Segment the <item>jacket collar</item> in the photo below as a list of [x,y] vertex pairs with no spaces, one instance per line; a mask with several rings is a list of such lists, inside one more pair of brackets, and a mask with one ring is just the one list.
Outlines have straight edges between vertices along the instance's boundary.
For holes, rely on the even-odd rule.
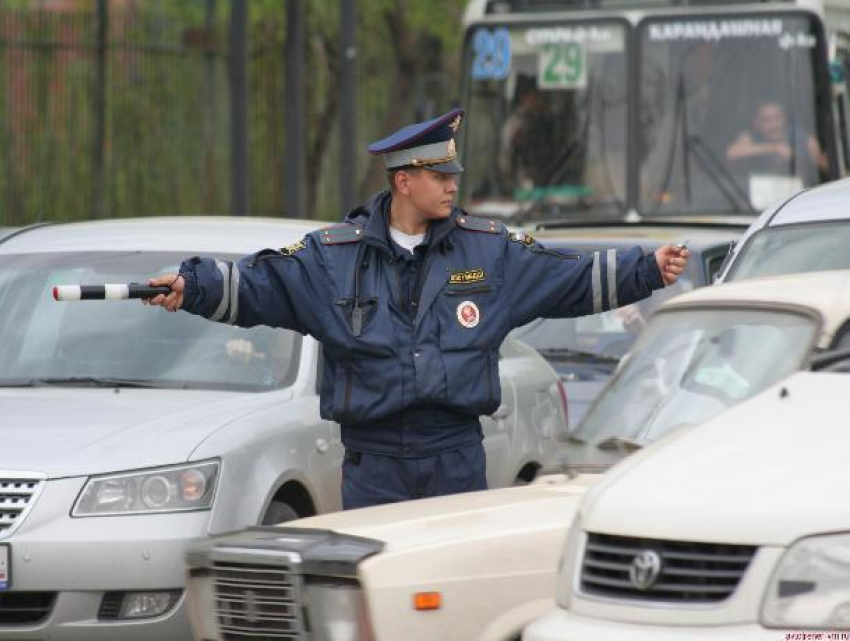
[[[391,252],[388,227],[389,223],[389,214],[392,198],[391,193],[386,190],[372,196],[362,205],[353,210],[347,215],[345,220],[359,225],[364,231],[364,240],[385,250]],[[439,244],[457,227],[457,218],[461,210],[455,206],[448,218],[430,222],[425,243],[432,246]]]

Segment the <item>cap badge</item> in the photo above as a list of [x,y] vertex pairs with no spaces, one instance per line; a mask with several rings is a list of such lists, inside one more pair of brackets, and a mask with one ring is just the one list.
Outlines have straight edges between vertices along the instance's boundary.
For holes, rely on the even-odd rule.
[[473,328],[478,325],[480,318],[480,313],[479,309],[475,303],[471,301],[464,301],[458,305],[456,313],[459,324],[466,328]]

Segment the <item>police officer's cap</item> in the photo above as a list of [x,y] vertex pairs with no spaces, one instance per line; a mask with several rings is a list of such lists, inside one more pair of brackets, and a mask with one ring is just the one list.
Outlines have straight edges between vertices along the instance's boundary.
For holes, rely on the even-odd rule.
[[465,113],[464,109],[456,109],[431,120],[407,126],[385,138],[368,145],[369,153],[382,155],[385,167],[389,170],[405,167],[422,167],[443,173],[453,174],[462,172],[463,168],[457,160],[455,134]]

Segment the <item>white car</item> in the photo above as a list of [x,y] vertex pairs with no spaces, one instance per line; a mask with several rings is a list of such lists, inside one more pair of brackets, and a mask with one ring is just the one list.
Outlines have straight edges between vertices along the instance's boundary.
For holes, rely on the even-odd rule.
[[[444,639],[456,641],[513,639],[537,615],[553,605],[557,560],[580,497],[606,469],[632,452],[688,423],[697,424],[758,393],[802,366],[821,348],[850,345],[850,335],[841,330],[850,318],[850,272],[790,276],[704,288],[670,300],[657,312],[603,395],[568,440],[567,469],[586,473],[547,479],[527,487],[447,497],[297,520],[283,527],[249,531],[201,543],[188,554],[195,639],[224,640],[237,633],[256,634],[311,630],[322,640],[319,629],[362,630],[342,638],[379,641]],[[430,609],[417,609],[417,599],[432,599]],[[278,590],[287,588],[267,600],[266,589]],[[274,586],[264,585],[264,577],[273,577]]]
[[[186,639],[191,635],[185,606],[183,556],[189,544],[212,534],[336,510],[340,507],[340,467],[343,454],[338,425],[320,418],[317,385],[322,359],[318,342],[288,331],[259,327],[248,330],[145,307],[138,301],[55,302],[50,293],[55,285],[128,282],[175,270],[182,259],[197,253],[231,259],[265,248],[287,246],[318,226],[315,222],[244,218],[150,218],[47,226],[23,231],[0,243],[0,475],[0,639],[106,641]],[[529,347],[508,339],[500,353],[503,404],[494,416],[483,418],[489,482],[494,488],[528,480],[541,467],[552,463],[565,422],[558,379],[546,362]]]
[[850,198],[850,177],[802,191],[766,209],[749,228],[732,250],[718,278],[718,282],[799,272],[833,270],[850,268],[850,214],[847,203]]
[[850,484],[846,461],[850,440],[846,417],[850,414],[850,377],[847,373],[799,372],[732,410],[700,426],[682,430],[625,462],[587,493],[568,539],[558,577],[558,608],[525,628],[523,641],[754,641],[847,639],[850,626]]

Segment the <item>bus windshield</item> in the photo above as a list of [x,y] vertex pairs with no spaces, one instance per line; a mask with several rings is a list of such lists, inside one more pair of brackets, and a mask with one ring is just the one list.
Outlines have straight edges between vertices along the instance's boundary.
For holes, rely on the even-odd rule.
[[643,215],[692,214],[751,214],[779,199],[830,178],[828,79],[821,21],[814,14],[799,12],[760,13],[714,16],[706,14],[670,17],[646,16],[632,24],[625,18],[510,23],[471,26],[466,42],[465,95],[469,114],[463,140],[465,170],[461,196],[469,213],[529,220],[584,214],[618,215],[634,210]]
[[626,192],[627,85],[626,62],[627,23],[620,21],[603,21],[551,26],[518,26],[475,30],[468,41],[471,81],[467,104],[471,116],[467,121],[464,186],[470,212],[491,213],[493,208],[506,208],[505,215],[528,213],[529,208],[561,207],[578,211],[624,213]]
[[640,88],[638,149],[639,165],[639,212],[644,213],[729,214],[759,211],[773,202],[826,179],[828,169],[824,122],[817,115],[829,109],[827,104],[818,109],[817,68],[819,33],[814,17],[799,15],[782,17],[737,17],[690,19],[648,19],[637,28],[641,55],[638,75]]

